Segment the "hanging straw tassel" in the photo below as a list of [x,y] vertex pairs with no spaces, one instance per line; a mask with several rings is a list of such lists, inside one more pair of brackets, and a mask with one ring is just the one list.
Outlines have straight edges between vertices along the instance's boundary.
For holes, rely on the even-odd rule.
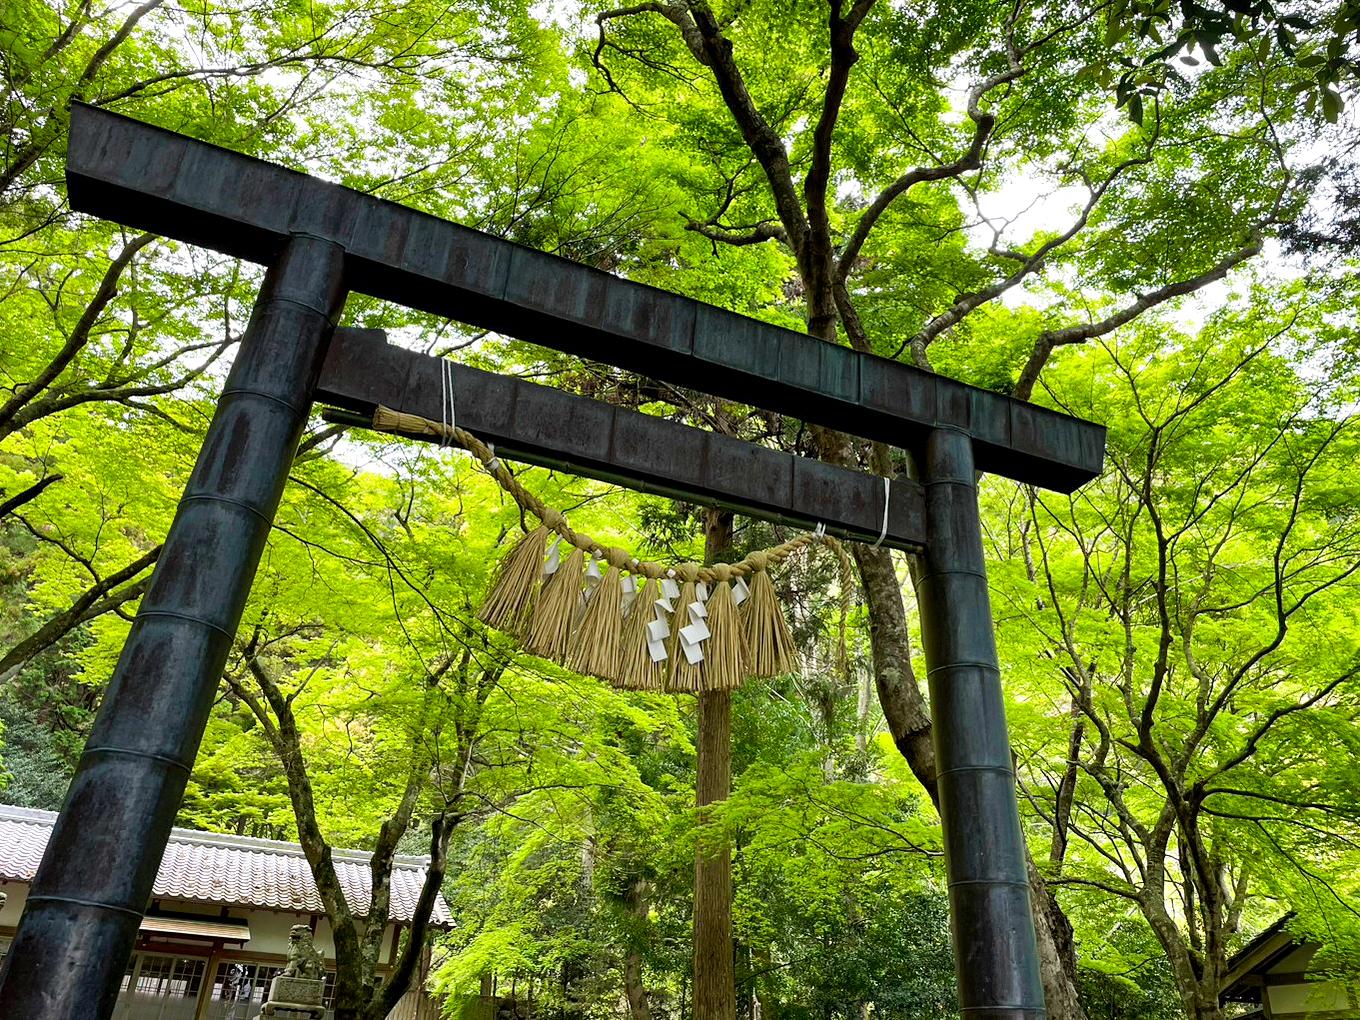
[[533,653],[556,663],[563,665],[571,643],[571,631],[582,599],[582,576],[586,553],[577,548],[544,583],[533,605],[524,640],[525,647]]
[[621,575],[617,568],[611,566],[601,581],[589,595],[581,622],[575,630],[566,664],[573,671],[613,681],[617,678],[620,666],[623,587]]
[[542,572],[549,530],[541,525],[522,538],[502,561],[490,590],[477,616],[487,625],[504,632],[522,636],[530,606],[542,579]]
[[708,613],[707,622],[712,635],[705,643],[705,657],[702,663],[703,690],[710,691],[737,688],[750,676],[746,644],[746,636],[740,612],[733,599],[731,587],[727,580],[717,582],[706,603]]
[[680,630],[690,622],[688,606],[697,600],[697,587],[694,579],[688,579],[681,585],[679,597],[674,602],[675,612],[671,622],[671,633],[667,648],[670,671],[666,689],[673,692],[697,693],[702,690],[702,662],[690,663],[681,645]]
[[632,690],[653,691],[661,690],[664,685],[666,661],[653,661],[648,645],[649,641],[648,626],[655,617],[655,601],[660,595],[659,581],[648,578],[633,600],[621,629],[619,668],[614,682],[621,688]]
[[749,578],[749,596],[744,608],[744,621],[747,647],[750,658],[750,675],[754,677],[770,677],[793,672],[798,666],[797,652],[771,581],[765,569],[756,569]]

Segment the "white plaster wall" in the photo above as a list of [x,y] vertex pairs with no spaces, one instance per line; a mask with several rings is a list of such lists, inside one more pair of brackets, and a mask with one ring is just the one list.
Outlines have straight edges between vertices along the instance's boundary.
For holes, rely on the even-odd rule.
[[1345,1012],[1353,1009],[1344,987],[1337,982],[1317,981],[1297,984],[1273,986],[1266,988],[1271,1013],[1276,1015],[1290,1013],[1317,1012]]
[[[246,921],[250,927],[251,939],[239,948],[247,952],[286,955],[289,930],[293,924],[310,922],[309,915],[234,907],[229,907],[226,912],[229,917]],[[156,904],[161,911],[198,916],[207,919],[222,917],[223,905],[168,899],[156,899]],[[333,946],[327,941],[324,947],[318,937],[317,944],[319,949],[333,954]]]
[[1296,948],[1268,969],[1271,974],[1296,974],[1305,972],[1309,969],[1311,962],[1317,951],[1318,947],[1313,945],[1304,945]]
[[[309,922],[310,916],[263,911],[248,913],[247,919],[252,933],[251,941],[243,948],[251,952],[276,953],[283,955],[287,953],[289,931],[292,925]],[[314,945],[328,961],[334,961],[335,955],[333,935],[328,920],[323,917],[318,920],[314,936]],[[386,963],[396,926],[389,925],[384,937],[380,961]]]
[[9,927],[16,927],[27,898],[28,887],[26,883],[0,882],[0,892],[7,893],[7,901],[4,907],[0,912],[0,926]]

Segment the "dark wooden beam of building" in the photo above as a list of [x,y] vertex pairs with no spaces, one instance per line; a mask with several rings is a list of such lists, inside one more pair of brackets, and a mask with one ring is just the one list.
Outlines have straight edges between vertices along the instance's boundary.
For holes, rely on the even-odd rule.
[[[455,422],[493,445],[507,459],[562,469],[636,489],[705,504],[727,506],[749,515],[806,529],[823,522],[830,533],[864,542],[878,539],[883,522],[884,492],[883,478],[789,454],[522,380],[460,365],[453,370]],[[437,421],[442,420],[441,359],[389,345],[380,330],[339,329],[335,334],[317,386],[316,400],[368,416],[378,404]],[[924,540],[922,488],[909,479],[892,480],[885,546],[919,550]]]
[[346,281],[350,289],[656,378],[896,446],[919,447],[934,427],[960,428],[973,439],[977,468],[1057,491],[1070,491],[1100,473],[1105,431],[1100,426],[630,281],[309,176],[88,106],[73,109],[67,170],[70,204],[78,210],[260,263],[270,263],[288,235],[307,234],[339,244],[346,250]]

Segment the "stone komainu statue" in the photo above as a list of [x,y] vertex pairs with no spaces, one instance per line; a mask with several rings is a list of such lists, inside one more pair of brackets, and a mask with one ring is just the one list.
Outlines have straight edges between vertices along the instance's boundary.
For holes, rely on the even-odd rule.
[[324,979],[325,970],[323,957],[313,944],[312,933],[307,924],[293,925],[290,931],[287,963],[282,973],[285,976],[316,980]]

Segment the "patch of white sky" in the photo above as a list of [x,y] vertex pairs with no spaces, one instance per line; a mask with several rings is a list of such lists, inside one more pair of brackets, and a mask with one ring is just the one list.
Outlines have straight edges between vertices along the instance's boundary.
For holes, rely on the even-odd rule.
[[[1039,233],[1060,233],[1076,223],[1091,195],[1085,187],[1063,182],[1057,154],[1047,161],[1015,165],[976,193],[976,206],[966,233],[970,244],[982,251],[992,248],[1020,248]],[[1067,299],[1062,292],[1081,291],[1081,282],[1074,272],[1052,263],[1042,273],[1003,293],[997,301],[1008,308],[1032,307],[1044,310]],[[1179,328],[1197,330],[1211,313],[1232,300],[1233,288],[1228,281],[1217,281],[1159,311]],[[1108,147],[1129,129],[1127,115],[1111,106],[1085,128],[1084,136],[1093,151]],[[961,77],[950,84],[947,91],[953,102],[944,119],[964,124],[966,96],[972,82]]]
[[563,31],[570,31],[583,28],[584,14],[584,5],[578,0],[538,0],[528,8],[529,15],[545,27],[553,27]]

